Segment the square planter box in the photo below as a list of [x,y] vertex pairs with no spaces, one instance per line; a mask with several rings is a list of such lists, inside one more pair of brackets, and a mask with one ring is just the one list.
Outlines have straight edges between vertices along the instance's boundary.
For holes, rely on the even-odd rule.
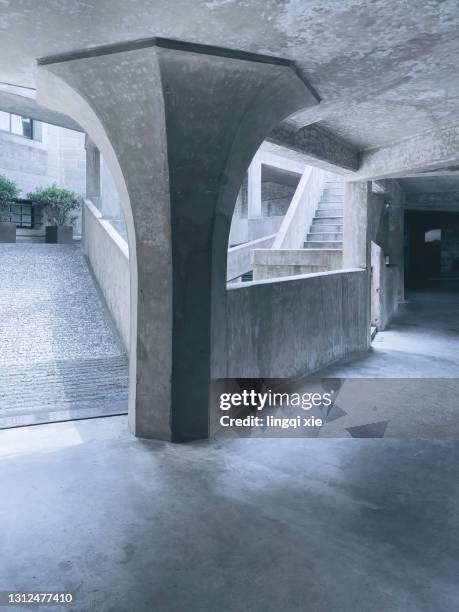
[[58,244],[67,243],[73,243],[73,226],[46,226],[46,243]]
[[7,222],[0,222],[0,243],[16,243],[16,227],[15,223]]

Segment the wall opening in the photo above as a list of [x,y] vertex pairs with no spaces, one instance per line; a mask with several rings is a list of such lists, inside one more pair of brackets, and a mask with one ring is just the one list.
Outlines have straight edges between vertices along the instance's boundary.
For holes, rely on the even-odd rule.
[[[100,281],[100,262],[105,259],[105,267],[116,264],[117,230],[104,228],[103,215],[86,199],[87,185],[87,159],[85,147],[85,135],[81,132],[31,120],[21,121],[21,125],[34,126],[20,135],[17,120],[12,126],[18,129],[0,131],[0,145],[8,154],[0,159],[0,175],[15,183],[19,191],[3,220],[13,223],[14,233],[7,237],[0,232],[0,323],[2,342],[0,354],[0,374],[4,383],[0,397],[0,428],[128,413],[128,358],[126,344],[110,303],[107,288]],[[78,205],[64,223],[72,228],[70,232],[56,231],[54,243],[50,231],[58,222],[37,195],[36,191],[53,185],[79,198]],[[129,266],[127,262],[127,299],[129,303]],[[112,282],[112,291],[121,278],[117,272],[117,280]]]

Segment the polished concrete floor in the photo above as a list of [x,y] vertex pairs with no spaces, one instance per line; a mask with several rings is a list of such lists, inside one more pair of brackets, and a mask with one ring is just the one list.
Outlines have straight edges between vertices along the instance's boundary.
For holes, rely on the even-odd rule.
[[359,436],[428,437],[459,437],[459,411],[458,407],[459,387],[459,281],[433,281],[425,289],[408,292],[406,302],[400,306],[399,311],[388,329],[377,334],[368,353],[331,366],[317,373],[315,377],[336,378],[341,380],[341,387],[336,398],[339,409],[331,420],[320,431],[320,436],[339,437]]
[[369,353],[352,359],[345,363],[340,363],[320,371],[320,375],[326,376],[347,377],[428,378],[459,378],[459,281],[433,281],[428,288],[407,292],[405,303],[400,305],[399,311],[388,329],[377,334]]
[[352,612],[457,612],[459,605],[459,491],[458,482],[459,442],[428,440],[232,439],[177,445],[137,440],[127,433],[125,416],[1,431],[0,589],[71,591],[78,599],[72,610],[107,612],[251,611]]

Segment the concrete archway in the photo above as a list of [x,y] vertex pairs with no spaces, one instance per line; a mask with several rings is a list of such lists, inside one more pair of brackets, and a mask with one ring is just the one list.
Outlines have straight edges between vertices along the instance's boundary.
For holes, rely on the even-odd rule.
[[40,60],[39,95],[41,103],[72,116],[87,132],[109,164],[119,190],[127,222],[131,254],[131,348],[130,423],[135,435],[173,440],[200,438],[209,435],[209,380],[212,375],[212,355],[225,352],[226,252],[231,218],[242,177],[261,142],[282,119],[318,100],[287,60],[161,39],[155,39],[80,51]]

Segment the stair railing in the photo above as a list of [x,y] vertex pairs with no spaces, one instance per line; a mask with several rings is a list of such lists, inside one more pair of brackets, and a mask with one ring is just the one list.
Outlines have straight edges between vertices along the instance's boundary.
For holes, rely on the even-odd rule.
[[328,173],[327,171],[314,167],[306,166],[286,214],[271,248],[272,250],[281,249],[302,249],[308,232],[316,212]]

